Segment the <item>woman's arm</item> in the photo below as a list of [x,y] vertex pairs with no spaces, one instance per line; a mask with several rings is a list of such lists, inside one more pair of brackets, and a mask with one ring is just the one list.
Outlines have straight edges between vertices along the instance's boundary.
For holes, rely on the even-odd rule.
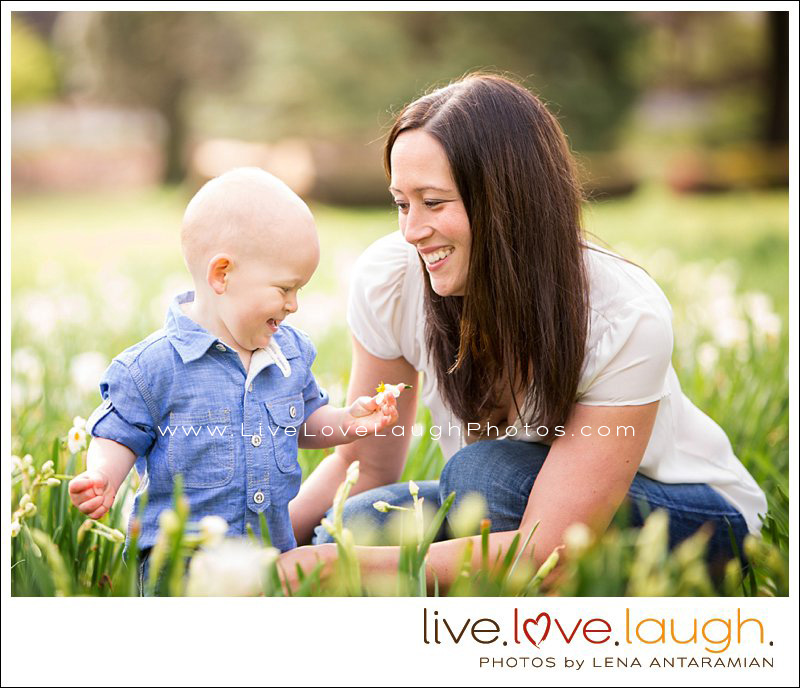
[[[598,535],[606,529],[627,492],[640,463],[651,434],[659,402],[638,406],[599,407],[576,404],[565,429],[565,434],[554,441],[534,484],[518,531],[493,532],[489,538],[490,560],[494,561],[501,546],[505,553],[519,531],[523,543],[534,524],[540,523],[528,546],[528,552],[534,544],[534,566],[538,567],[563,540],[563,533],[570,524],[577,522],[588,524]],[[429,551],[428,582],[432,587],[434,570],[441,590],[446,590],[455,578],[467,538],[432,543]],[[400,549],[396,547],[361,547],[356,547],[365,580],[371,575],[383,575],[396,572]],[[285,573],[298,560],[304,568],[312,566],[318,555],[333,565],[336,553],[335,547],[321,548],[304,548],[283,555],[281,563]],[[481,562],[480,536],[473,536],[473,566],[477,568]],[[597,434],[602,425],[612,430],[606,438]],[[288,554],[292,561],[283,561]]]
[[411,429],[416,417],[418,381],[418,372],[403,358],[385,360],[373,356],[353,337],[353,351],[350,380],[347,398],[349,404],[361,396],[372,396],[378,382],[406,382],[414,387],[405,391],[397,400],[398,421],[395,427],[404,427],[402,435],[386,431],[386,436],[367,437],[337,448],[334,453],[326,457],[301,486],[299,494],[289,505],[290,515],[296,539],[299,544],[309,544],[315,527],[330,507],[339,484],[344,481],[347,467],[355,460],[360,460],[359,479],[350,494],[354,494],[399,480],[406,458],[412,434]]

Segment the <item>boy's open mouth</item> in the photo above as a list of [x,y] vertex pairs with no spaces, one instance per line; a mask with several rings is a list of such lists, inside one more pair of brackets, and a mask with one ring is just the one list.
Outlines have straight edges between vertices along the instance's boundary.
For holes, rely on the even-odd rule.
[[268,326],[269,326],[273,333],[277,331],[281,321],[280,320],[276,320],[272,318],[267,321]]

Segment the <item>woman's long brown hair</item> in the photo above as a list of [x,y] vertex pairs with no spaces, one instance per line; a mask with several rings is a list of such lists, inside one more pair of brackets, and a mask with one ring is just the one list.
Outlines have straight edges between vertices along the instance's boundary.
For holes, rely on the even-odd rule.
[[584,358],[589,318],[588,281],[583,259],[584,243],[581,219],[582,194],[568,144],[558,122],[535,95],[512,80],[498,75],[476,73],[422,97],[404,108],[393,125],[384,147],[384,166],[391,178],[391,150],[400,132],[422,128],[442,144],[468,216],[471,232],[471,250],[464,296],[441,297],[433,291],[425,265],[425,291],[426,339],[442,399],[462,422],[486,423],[505,391],[523,390],[527,414],[521,421],[542,427],[542,438],[551,437],[557,426],[565,424],[576,398]]

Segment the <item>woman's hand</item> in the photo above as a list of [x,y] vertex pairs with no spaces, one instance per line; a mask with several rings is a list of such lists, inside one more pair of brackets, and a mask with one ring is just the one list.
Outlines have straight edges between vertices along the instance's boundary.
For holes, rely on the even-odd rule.
[[283,553],[278,557],[277,566],[285,594],[293,594],[298,588],[300,584],[297,571],[298,564],[305,575],[309,575],[321,562],[322,566],[320,573],[320,580],[324,581],[331,573],[338,557],[336,545],[332,543],[317,545],[301,546]]

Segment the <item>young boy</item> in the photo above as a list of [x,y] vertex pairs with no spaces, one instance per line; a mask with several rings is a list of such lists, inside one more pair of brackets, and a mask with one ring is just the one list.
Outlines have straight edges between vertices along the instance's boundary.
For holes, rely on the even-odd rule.
[[332,408],[310,370],[316,351],[307,335],[281,322],[297,309],[297,292],[309,281],[319,262],[319,246],[313,217],[304,202],[278,179],[258,168],[240,168],[208,182],[190,201],[183,219],[181,237],[183,255],[196,289],[177,296],[169,307],[164,327],[115,357],[99,385],[104,401],[87,420],[87,430],[93,437],[87,455],[87,470],[70,481],[69,491],[73,504],[92,519],[99,519],[111,508],[118,488],[135,463],[141,481],[133,509],[138,514],[140,495],[147,491],[146,507],[140,517],[139,547],[145,555],[157,538],[159,513],[172,506],[174,478],[181,473],[192,522],[210,514],[223,517],[229,524],[229,535],[245,535],[247,523],[260,534],[259,515],[264,513],[273,545],[283,552],[296,546],[287,505],[298,492],[302,475],[297,459],[297,448],[320,448],[350,442],[394,424],[398,415],[392,394],[359,398],[347,408]]

